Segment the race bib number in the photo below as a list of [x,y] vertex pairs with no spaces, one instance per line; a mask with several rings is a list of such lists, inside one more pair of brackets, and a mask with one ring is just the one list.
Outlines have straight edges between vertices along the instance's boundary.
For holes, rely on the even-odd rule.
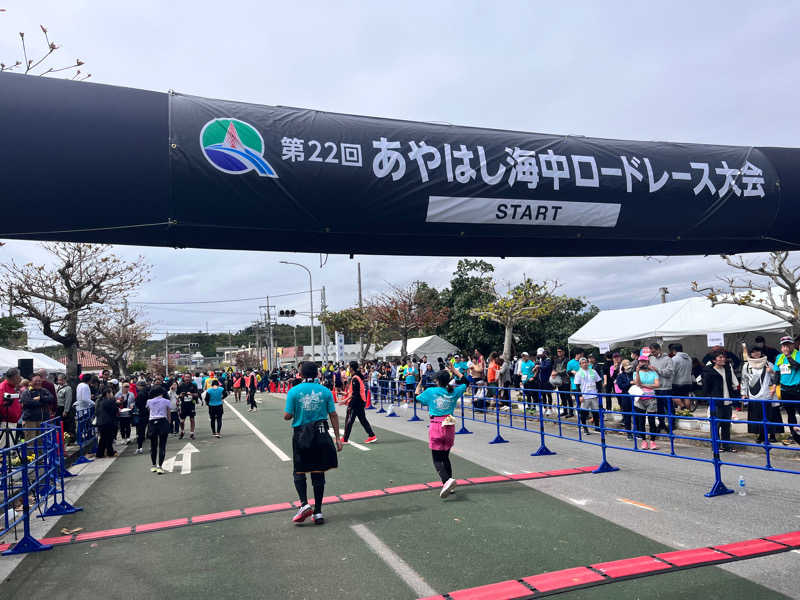
[[784,364],[780,365],[780,371],[781,375],[789,375],[790,373],[790,365],[788,364]]

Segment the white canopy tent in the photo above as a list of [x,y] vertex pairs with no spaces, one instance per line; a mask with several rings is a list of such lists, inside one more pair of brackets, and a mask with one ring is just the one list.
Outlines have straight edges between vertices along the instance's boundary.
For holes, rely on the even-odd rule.
[[56,360],[44,354],[20,350],[14,350],[0,347],[0,373],[4,373],[10,368],[18,366],[18,359],[25,358],[32,358],[34,371],[43,368],[47,370],[49,374],[58,373],[65,373],[65,366]]
[[743,340],[751,345],[755,336],[761,333],[773,346],[780,335],[791,328],[787,322],[762,310],[738,305],[713,305],[707,298],[694,297],[686,299],[653,305],[625,309],[601,311],[568,339],[569,344],[575,346],[598,347],[602,344],[608,344],[611,348],[627,345],[631,342],[659,340],[666,342],[680,340],[686,353],[702,356],[708,350],[707,333],[725,333],[725,347],[737,353],[741,350],[739,342]]
[[[458,352],[458,348],[454,345],[439,336],[434,335],[426,337],[410,338],[407,341],[407,355],[415,354],[419,357],[427,356],[429,362],[434,363],[439,357],[444,358],[449,354]],[[375,353],[377,357],[382,359],[401,358],[402,340],[394,340]]]

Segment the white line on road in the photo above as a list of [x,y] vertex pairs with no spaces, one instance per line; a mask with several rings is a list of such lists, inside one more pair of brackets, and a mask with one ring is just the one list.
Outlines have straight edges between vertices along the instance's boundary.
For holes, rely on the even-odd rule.
[[571,502],[579,506],[585,506],[591,501],[588,499],[576,499],[569,497],[564,496],[566,499]]
[[[362,451],[370,451],[368,450],[370,449],[363,445],[350,441],[348,441],[347,445],[351,445]],[[331,437],[335,440],[336,438],[335,433],[331,430],[329,428],[329,433]]]
[[350,527],[414,592],[417,597],[421,597],[436,596],[436,591],[432,589],[422,577],[415,571],[401,558],[387,546],[363,524],[355,524]]
[[290,457],[285,454],[282,450],[271,441],[259,430],[242,415],[226,400],[224,402],[243,423],[274,453],[275,453],[280,460],[286,462],[290,461]]

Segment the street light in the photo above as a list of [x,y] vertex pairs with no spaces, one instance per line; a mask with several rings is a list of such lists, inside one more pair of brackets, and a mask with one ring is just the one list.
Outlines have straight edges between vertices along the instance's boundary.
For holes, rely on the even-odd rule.
[[284,261],[280,261],[281,264],[294,265],[303,269],[308,273],[309,279],[310,308],[311,336],[312,354],[311,352],[312,362],[316,362],[315,357],[314,325],[313,306],[313,288],[311,271],[305,266],[299,263]]

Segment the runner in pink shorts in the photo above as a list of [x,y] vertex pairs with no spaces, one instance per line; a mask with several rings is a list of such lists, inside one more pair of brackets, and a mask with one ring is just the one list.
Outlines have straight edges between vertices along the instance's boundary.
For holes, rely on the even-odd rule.
[[463,384],[453,388],[450,380],[454,378],[460,379],[461,375],[455,367],[447,363],[447,370],[441,370],[434,375],[435,386],[423,391],[422,382],[418,383],[416,390],[416,399],[422,404],[428,406],[430,418],[429,437],[429,446],[432,452],[433,462],[443,484],[440,493],[440,498],[445,498],[453,492],[456,485],[449,457],[449,453],[454,443],[455,421],[453,414],[457,403],[466,390],[466,385]]

